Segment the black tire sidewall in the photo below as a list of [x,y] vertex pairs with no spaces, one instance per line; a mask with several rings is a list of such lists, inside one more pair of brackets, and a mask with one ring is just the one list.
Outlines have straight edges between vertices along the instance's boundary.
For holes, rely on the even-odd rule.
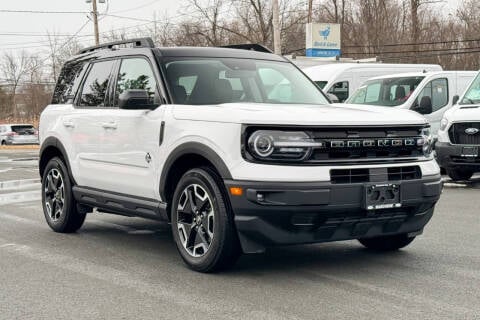
[[[70,216],[76,214],[74,199],[73,199],[71,182],[69,177],[67,168],[61,159],[57,157],[50,160],[47,164],[44,171],[42,179],[42,205],[45,217],[48,224],[54,231],[59,232],[63,232],[67,229],[69,220],[73,217]],[[47,209],[45,203],[45,185],[48,174],[52,169],[57,169],[60,173],[62,177],[64,185],[64,205],[62,209],[62,213],[61,217],[57,221],[53,221],[47,214]]]
[[[183,175],[178,184],[175,190],[171,208],[171,222],[173,237],[179,252],[182,258],[187,264],[191,268],[198,271],[202,271],[206,272],[211,271],[212,267],[217,264],[227,237],[227,232],[231,232],[229,225],[229,218],[228,207],[220,188],[214,177],[210,173],[203,169],[192,169]],[[177,220],[177,210],[179,199],[184,189],[190,184],[197,184],[203,187],[207,192],[212,202],[214,213],[214,236],[207,253],[200,257],[194,257],[189,254],[183,246],[179,238]]]
[[473,171],[466,169],[459,168],[455,169],[451,168],[448,168],[446,169],[447,173],[452,180],[455,181],[469,180],[473,175]]

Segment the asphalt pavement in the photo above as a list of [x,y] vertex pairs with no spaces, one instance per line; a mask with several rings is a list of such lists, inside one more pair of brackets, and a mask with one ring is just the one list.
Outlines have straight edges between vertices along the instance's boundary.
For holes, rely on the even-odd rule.
[[0,155],[0,319],[328,319],[480,319],[480,176],[476,176],[471,183],[454,183],[445,178],[445,188],[432,220],[423,234],[408,247],[398,252],[384,254],[372,253],[355,241],[277,248],[269,250],[264,254],[243,256],[231,271],[215,274],[200,274],[187,269],[176,251],[168,224],[141,219],[94,213],[89,215],[82,229],[76,234],[65,235],[52,232],[45,222],[40,202],[40,182],[37,169],[37,151],[1,150]]

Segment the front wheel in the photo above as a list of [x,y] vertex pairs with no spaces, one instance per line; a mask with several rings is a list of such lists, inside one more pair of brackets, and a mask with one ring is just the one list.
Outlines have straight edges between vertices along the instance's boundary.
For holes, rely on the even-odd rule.
[[378,237],[370,238],[359,239],[359,242],[366,247],[373,250],[378,251],[392,251],[400,249],[410,244],[416,237],[410,237],[406,234],[398,234],[400,235],[382,236]]
[[446,169],[447,173],[452,180],[455,181],[463,181],[468,180],[472,177],[473,173],[473,172],[467,169]]
[[48,224],[54,232],[65,233],[71,233],[76,231],[83,225],[88,208],[76,203],[72,193],[72,186],[67,169],[62,159],[55,157],[48,162],[45,168],[42,179],[42,202],[45,218]]
[[209,168],[199,168],[190,170],[182,176],[175,190],[171,208],[171,222],[173,237],[181,257],[191,269],[201,272],[211,272],[228,268],[235,263],[240,254],[240,248],[233,221],[233,215],[226,197],[222,191],[223,185],[217,174]]

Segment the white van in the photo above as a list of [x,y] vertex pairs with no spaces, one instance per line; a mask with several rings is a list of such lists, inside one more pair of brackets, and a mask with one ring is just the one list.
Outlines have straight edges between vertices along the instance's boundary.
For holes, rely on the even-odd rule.
[[442,71],[441,65],[427,64],[394,64],[372,63],[336,63],[334,64],[329,64],[305,67],[301,67],[302,71],[311,79],[326,93],[334,94],[338,98],[339,102],[343,102],[362,84],[367,80],[373,77],[408,72],[437,71]]
[[424,115],[430,123],[431,127],[432,133],[436,134],[439,128],[443,113],[456,103],[458,96],[462,94],[477,74],[477,71],[443,71],[435,72],[406,73],[372,78],[366,82],[354,92],[346,102],[348,104],[357,104],[368,105],[374,107],[391,107],[414,110]]

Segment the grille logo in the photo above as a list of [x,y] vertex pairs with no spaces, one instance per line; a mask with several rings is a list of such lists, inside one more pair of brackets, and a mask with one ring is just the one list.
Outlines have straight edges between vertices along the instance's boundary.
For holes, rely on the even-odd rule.
[[417,143],[417,138],[406,138],[404,139],[379,139],[345,140],[334,140],[330,141],[330,148],[350,148],[371,147],[387,148],[390,147],[415,146]]
[[471,135],[477,134],[479,131],[479,129],[475,128],[467,128],[466,130],[465,128],[465,133]]

